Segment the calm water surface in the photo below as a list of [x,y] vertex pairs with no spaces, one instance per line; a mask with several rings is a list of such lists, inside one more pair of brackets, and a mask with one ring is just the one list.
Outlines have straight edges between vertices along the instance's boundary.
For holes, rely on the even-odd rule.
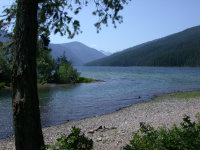
[[[168,93],[170,92],[183,91],[200,90],[200,68],[174,68],[140,67],[77,67],[78,71],[82,73],[82,76],[103,80],[105,82],[99,82],[84,84],[69,85],[56,87],[40,88],[39,92],[42,126],[48,126],[63,123],[68,121],[81,119],[111,112],[134,103],[150,100],[155,94]],[[12,134],[12,119],[11,96],[11,92],[8,90],[0,90],[0,139]]]

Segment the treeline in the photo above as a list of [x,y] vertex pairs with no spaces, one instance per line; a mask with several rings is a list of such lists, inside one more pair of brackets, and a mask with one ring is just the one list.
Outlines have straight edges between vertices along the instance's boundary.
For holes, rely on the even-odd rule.
[[156,66],[186,66],[199,67],[200,65],[200,46],[199,49],[194,48],[177,50],[178,51],[168,52],[166,53],[158,56],[154,58],[151,64],[149,65]]
[[90,63],[89,63],[85,65],[94,66],[193,66],[195,67],[200,66],[200,26],[197,26],[175,34],[156,40],[139,45],[125,50],[114,54],[108,57],[94,61]]
[[[71,62],[67,61],[67,59],[64,53],[62,57],[61,57],[55,60],[52,57],[50,53],[51,49],[48,48],[49,40],[47,39],[40,39],[38,43],[37,60],[37,77],[38,83],[44,84],[45,83],[73,83],[90,82],[94,80],[83,77],[80,77],[80,73],[72,66]],[[0,46],[0,87],[5,86],[10,86],[11,80],[11,76],[13,60],[12,51],[12,47],[8,46],[3,47],[3,43],[1,43]]]

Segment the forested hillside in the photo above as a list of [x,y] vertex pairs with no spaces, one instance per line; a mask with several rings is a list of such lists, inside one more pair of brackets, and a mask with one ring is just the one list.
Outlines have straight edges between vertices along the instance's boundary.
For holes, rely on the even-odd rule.
[[94,61],[87,64],[85,65],[92,66],[200,66],[200,26],[195,26],[197,27],[190,28],[181,32],[162,38],[145,43],[134,47],[129,48],[125,50],[114,54],[105,58]]

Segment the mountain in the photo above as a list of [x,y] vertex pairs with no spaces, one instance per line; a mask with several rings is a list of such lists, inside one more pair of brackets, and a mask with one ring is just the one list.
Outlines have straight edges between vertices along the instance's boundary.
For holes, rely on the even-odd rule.
[[[93,48],[91,48],[79,42],[70,42],[72,43],[56,44],[49,44],[49,48],[51,48],[51,54],[54,59],[56,59],[59,57],[63,56],[64,53],[68,60],[69,61],[71,61],[73,65],[79,66],[94,60],[99,59],[105,57],[106,57],[106,55],[99,51]],[[5,36],[6,34],[6,32],[2,31],[0,31],[0,42],[4,43],[9,41],[9,38]]]
[[196,26],[175,34],[170,35],[166,37],[155,40],[135,46],[114,54],[105,58],[100,59],[89,63],[85,65],[92,66],[200,66],[200,26]]
[[93,48],[91,48],[79,42],[70,42],[72,43],[56,44],[51,44],[48,46],[52,49],[51,53],[53,58],[55,59],[61,56],[65,55],[69,61],[71,61],[73,65],[79,66],[94,60],[99,59],[107,56],[103,54],[103,53]]

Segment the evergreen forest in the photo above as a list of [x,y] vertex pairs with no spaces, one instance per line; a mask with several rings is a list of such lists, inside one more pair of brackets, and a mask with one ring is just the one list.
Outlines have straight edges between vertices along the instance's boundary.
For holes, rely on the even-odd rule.
[[114,54],[105,58],[94,61],[87,64],[85,65],[92,66],[175,66],[179,67],[186,66],[199,67],[200,65],[200,26],[196,26],[175,34],[170,35],[166,37],[148,42],[134,47],[129,48],[125,50]]

